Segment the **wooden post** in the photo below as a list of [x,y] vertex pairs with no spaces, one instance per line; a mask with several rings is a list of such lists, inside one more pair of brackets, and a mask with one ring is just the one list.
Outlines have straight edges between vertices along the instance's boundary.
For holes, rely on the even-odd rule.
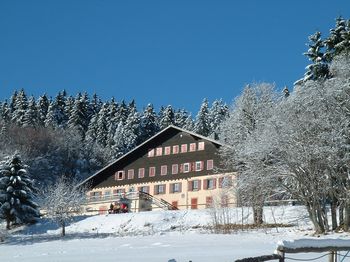
[[332,250],[331,250],[329,254],[329,257],[328,261],[331,262],[337,262],[337,252]]

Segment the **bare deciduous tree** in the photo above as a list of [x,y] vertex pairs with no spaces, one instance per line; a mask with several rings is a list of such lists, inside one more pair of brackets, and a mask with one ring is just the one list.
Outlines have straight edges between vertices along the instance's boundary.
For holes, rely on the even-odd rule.
[[57,223],[62,228],[61,235],[65,237],[65,228],[67,223],[76,215],[81,214],[82,210],[82,206],[85,202],[86,198],[87,187],[81,186],[77,187],[78,183],[77,181],[68,179],[68,178],[62,176],[56,183],[49,186],[43,191],[41,205],[47,217],[48,217]]

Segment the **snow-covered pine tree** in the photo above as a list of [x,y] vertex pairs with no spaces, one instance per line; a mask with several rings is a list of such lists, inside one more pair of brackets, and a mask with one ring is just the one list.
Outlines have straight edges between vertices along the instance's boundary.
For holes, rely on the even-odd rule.
[[25,127],[34,127],[34,128],[39,126],[39,122],[40,122],[36,104],[35,99],[32,95],[29,99],[28,103],[28,107],[23,117],[23,121],[22,126]]
[[331,62],[336,54],[339,54],[342,50],[341,46],[342,45],[338,46],[344,39],[345,34],[349,29],[347,26],[347,21],[343,18],[341,16],[336,19],[336,23],[335,28],[330,29],[330,33],[329,35],[324,41],[326,48],[325,57],[327,62]]
[[14,155],[0,167],[0,217],[6,220],[6,228],[9,229],[12,223],[31,223],[36,221],[39,215],[38,205],[33,200],[36,189],[34,185],[34,181],[30,178],[25,165],[23,164],[19,155]]
[[0,113],[0,117],[3,121],[5,123],[9,123],[11,119],[11,114],[9,106],[7,100],[6,100],[1,104]]
[[114,142],[112,146],[112,155],[111,157],[115,159],[116,158],[118,158],[127,152],[127,147],[125,143],[124,134],[124,124],[120,121],[117,126],[114,136]]
[[199,134],[204,136],[208,136],[211,132],[209,115],[208,100],[205,98],[202,103],[199,111],[196,117],[196,119],[194,125],[194,131]]
[[213,135],[214,138],[217,139],[220,132],[219,128],[220,128],[221,123],[227,118],[229,113],[229,109],[227,105],[221,99],[219,100],[215,100],[209,110],[209,114],[208,116],[210,125],[211,133],[208,135]]
[[12,114],[12,122],[16,123],[17,125],[22,126],[23,124],[23,118],[26,111],[28,107],[28,103],[27,96],[25,93],[24,89],[21,89],[17,95],[15,104],[14,111]]
[[180,109],[176,111],[174,117],[174,125],[180,127],[180,128],[184,128],[186,125],[189,114],[188,113],[185,109]]
[[70,130],[75,130],[79,135],[82,141],[83,141],[85,137],[85,133],[88,127],[88,111],[89,99],[86,93],[82,96],[79,92],[75,99],[73,108],[69,119],[67,125]]
[[132,149],[139,144],[140,132],[140,116],[138,112],[136,111],[136,107],[134,108],[130,108],[132,109],[125,123],[124,128],[124,139],[127,151],[131,150]]
[[108,110],[108,106],[105,102],[98,114],[97,121],[97,135],[96,140],[100,146],[106,146],[107,142],[108,134],[108,125],[107,118]]
[[16,107],[16,102],[18,94],[17,90],[15,90],[10,99],[9,108],[10,108],[10,112],[11,114],[15,111]]
[[141,117],[141,136],[140,141],[144,141],[156,134],[159,130],[159,128],[157,122],[157,115],[152,104],[148,104],[146,108],[144,109],[143,114]]
[[165,108],[161,107],[161,109],[159,113],[159,124],[160,130],[161,130],[169,126],[169,125],[173,125],[175,120],[174,111],[171,105],[169,105]]
[[90,102],[89,109],[89,115],[90,119],[94,116],[99,112],[101,108],[103,103],[102,102],[100,98],[98,97],[96,93],[94,93]]
[[127,112],[129,112],[128,107],[125,102],[126,101],[122,100],[118,108],[118,112],[117,116],[118,122],[121,121],[122,121],[124,124],[127,118],[129,113]]
[[37,109],[38,113],[39,121],[40,126],[44,126],[45,120],[47,115],[48,109],[50,103],[48,98],[46,94],[42,94],[44,95],[40,96],[37,102]]

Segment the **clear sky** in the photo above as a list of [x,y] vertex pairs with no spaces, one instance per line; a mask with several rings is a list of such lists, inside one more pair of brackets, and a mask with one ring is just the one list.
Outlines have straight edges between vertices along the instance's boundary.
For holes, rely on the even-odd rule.
[[12,94],[14,89],[24,88],[28,94],[37,96],[46,93],[51,96],[56,95],[59,90],[66,89],[70,95],[86,91],[91,94],[95,92],[104,100],[113,96],[118,100],[124,99],[128,101],[135,98],[140,109],[151,101],[158,110],[160,105],[172,105],[176,108],[186,108],[195,115],[204,97],[211,102],[218,97],[230,104],[246,84],[253,82],[275,82],[278,87],[291,86],[294,81],[302,77],[308,61],[302,54],[306,49],[307,37],[318,30],[327,35],[329,29],[334,26],[336,17],[340,15],[350,19],[350,0],[296,0],[292,1],[270,0],[229,0],[225,1],[187,0],[149,0],[120,1],[114,0],[30,0],[0,0],[0,99],[8,98]]

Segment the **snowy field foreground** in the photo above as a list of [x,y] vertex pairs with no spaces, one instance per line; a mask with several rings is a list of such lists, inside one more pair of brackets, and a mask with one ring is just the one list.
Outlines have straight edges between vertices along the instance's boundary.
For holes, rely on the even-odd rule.
[[[311,224],[307,218],[305,209],[301,207],[268,207],[265,211],[265,220],[270,223],[292,224],[292,227],[274,228],[266,228],[251,230],[239,230],[231,234],[212,234],[207,227],[212,221],[212,216],[208,210],[198,211],[163,211],[123,214],[104,215],[89,217],[80,217],[66,228],[67,235],[63,240],[59,237],[60,229],[48,220],[12,233],[0,247],[0,261],[28,261],[32,262],[47,261],[128,261],[166,262],[174,258],[178,262],[211,262],[209,261],[224,262],[246,257],[272,254],[279,241],[303,238],[309,238],[320,239],[317,237],[313,237]],[[245,209],[242,217],[242,209],[231,209],[231,218],[238,224],[243,222],[248,223],[251,219],[251,211]],[[347,234],[338,234],[336,235],[328,235],[320,238],[350,239]],[[301,257],[315,257],[321,254],[309,254]],[[299,255],[293,255],[296,259]],[[325,256],[324,261],[328,260]]]

